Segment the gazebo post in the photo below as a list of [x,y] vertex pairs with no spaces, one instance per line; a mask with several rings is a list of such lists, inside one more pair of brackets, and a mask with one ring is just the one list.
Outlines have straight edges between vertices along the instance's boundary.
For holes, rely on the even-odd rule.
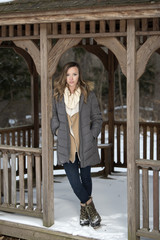
[[139,83],[136,79],[136,47],[135,24],[135,20],[127,20],[127,180],[128,186],[127,184],[128,192],[128,240],[137,240],[141,237],[136,236],[136,232],[139,227],[139,180],[138,169],[135,161],[139,156]]
[[47,38],[47,24],[40,24],[40,46],[41,68],[41,103],[42,125],[42,168],[43,190],[43,225],[47,227],[53,225],[54,221],[54,213],[53,190],[53,139],[50,126],[50,121],[52,114],[52,80],[50,76],[49,78],[48,71],[49,68],[48,63],[48,53],[50,49],[49,48],[49,41]]
[[109,85],[108,102],[108,119],[109,143],[112,143],[111,160],[111,170],[113,173],[114,169],[114,89],[115,85],[114,80],[114,70],[115,72],[114,65],[114,55],[108,48],[108,73]]

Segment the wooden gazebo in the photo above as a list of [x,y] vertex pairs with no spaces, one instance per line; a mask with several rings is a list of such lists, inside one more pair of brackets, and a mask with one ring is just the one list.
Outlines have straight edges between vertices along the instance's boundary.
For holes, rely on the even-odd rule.
[[[38,148],[38,130],[39,126],[38,122],[37,101],[38,97],[34,96],[34,143],[33,148],[27,147],[8,146],[4,144],[0,145],[1,159],[3,163],[3,170],[4,192],[3,203],[0,195],[0,210],[21,213],[28,215],[42,217],[44,226],[50,227],[54,222],[53,170],[53,141],[50,126],[50,121],[52,113],[52,77],[55,72],[60,58],[64,52],[73,47],[79,45],[98,56],[103,63],[109,74],[109,110],[108,108],[109,143],[114,144],[114,72],[118,61],[122,71],[127,79],[127,129],[126,127],[127,141],[125,141],[127,148],[125,162],[128,172],[128,240],[137,240],[141,237],[147,237],[153,239],[160,239],[159,216],[159,186],[160,154],[158,153],[158,160],[153,160],[139,159],[139,79],[144,72],[147,63],[152,54],[160,48],[160,1],[140,0],[133,1],[131,0],[112,0],[108,1],[104,0],[73,0],[67,1],[63,0],[59,1],[39,0],[16,0],[6,3],[0,3],[0,47],[6,47],[5,43],[9,41],[12,48],[24,57],[28,64],[32,76],[34,89],[37,89],[37,79],[39,74],[41,81],[41,110],[42,148]],[[150,229],[149,222],[149,205],[148,174],[149,170],[153,170],[153,229]],[[2,234],[13,235],[21,237],[22,229],[20,225],[15,226],[17,232],[0,221],[0,231]],[[24,194],[24,158],[27,158],[28,188],[28,204],[26,209]],[[35,161],[37,200],[36,205],[33,209],[32,164],[33,159]],[[16,162],[17,158],[19,162],[20,194],[20,204],[18,208],[15,196],[16,190]],[[141,200],[143,203],[143,222],[140,227],[140,195],[139,170],[142,169],[143,183],[143,196]],[[9,159],[11,163],[11,200],[9,195],[8,164]],[[41,160],[42,166],[43,207],[41,197]],[[33,235],[34,230],[27,228],[26,238]],[[103,50],[102,46],[108,47],[108,54]],[[160,139],[156,139],[159,143]]]

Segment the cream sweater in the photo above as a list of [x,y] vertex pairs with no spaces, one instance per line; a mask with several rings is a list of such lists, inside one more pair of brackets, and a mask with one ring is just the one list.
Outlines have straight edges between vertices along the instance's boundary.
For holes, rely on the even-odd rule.
[[76,151],[78,154],[79,150],[79,104],[81,92],[80,88],[78,88],[72,95],[70,92],[68,88],[66,86],[64,93],[64,100],[67,114],[69,126],[70,132],[70,141],[71,145],[70,154],[70,161],[73,162],[75,161],[75,155]]

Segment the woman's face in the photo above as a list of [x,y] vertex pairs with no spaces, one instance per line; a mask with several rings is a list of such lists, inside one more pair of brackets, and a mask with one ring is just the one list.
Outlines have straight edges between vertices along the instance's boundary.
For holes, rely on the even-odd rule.
[[77,67],[76,66],[74,67],[70,67],[67,72],[66,76],[66,80],[68,85],[71,92],[72,94],[76,88],[77,83],[79,79],[79,71]]

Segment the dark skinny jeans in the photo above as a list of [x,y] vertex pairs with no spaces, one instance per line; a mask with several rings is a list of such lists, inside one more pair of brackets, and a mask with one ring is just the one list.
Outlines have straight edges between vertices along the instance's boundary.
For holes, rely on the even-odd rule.
[[[92,186],[91,171],[91,167],[89,166],[82,168],[80,167],[79,160],[77,155],[76,153],[75,161],[74,163],[70,162],[63,165],[67,176],[71,186],[74,192],[79,199],[81,203],[85,203],[90,199],[92,192]],[[80,173],[79,171],[80,169]]]

